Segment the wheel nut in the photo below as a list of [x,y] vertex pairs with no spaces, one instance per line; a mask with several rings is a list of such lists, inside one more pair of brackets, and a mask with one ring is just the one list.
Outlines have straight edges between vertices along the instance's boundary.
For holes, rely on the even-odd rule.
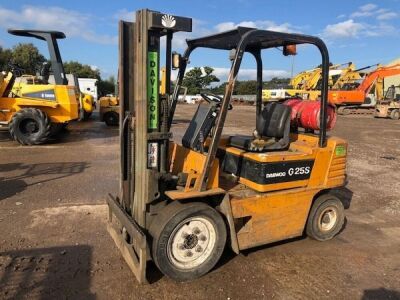
[[182,235],[183,238],[187,238],[189,234],[185,232],[183,232]]
[[202,252],[203,248],[202,250],[202,247],[198,246],[199,247],[196,247],[195,251],[198,252]]
[[190,257],[194,254],[190,251],[187,251],[186,254],[187,257]]
[[178,247],[178,249],[183,250],[185,249],[184,244],[179,244]]
[[200,234],[200,229],[196,227],[193,229],[193,233],[197,235]]
[[203,242],[207,240],[206,236],[205,235],[201,235],[199,238],[202,242],[203,240]]

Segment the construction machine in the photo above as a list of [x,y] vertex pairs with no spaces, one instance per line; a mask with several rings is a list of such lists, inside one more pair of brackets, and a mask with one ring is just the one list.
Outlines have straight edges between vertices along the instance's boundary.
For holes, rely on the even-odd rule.
[[375,110],[374,117],[383,118],[389,118],[389,117],[394,120],[399,120],[400,118],[400,85],[396,86],[392,85],[386,91],[384,99],[378,103],[375,107]]
[[[68,81],[68,85],[74,86],[76,90],[77,98],[79,102],[79,119],[80,121],[84,120],[84,121],[89,119],[93,112],[96,108],[96,103],[93,96],[89,94],[82,92],[80,88],[79,83],[78,77],[74,74],[66,74],[67,79]],[[53,83],[52,79],[48,82]],[[50,78],[53,79],[52,75]]]
[[336,105],[338,108],[338,113],[345,115],[353,113],[373,113],[375,109],[375,105],[384,98],[383,92],[384,90],[384,79],[387,77],[398,75],[400,74],[400,64],[396,64],[389,66],[380,66],[366,75],[356,89],[352,90],[333,90],[329,92],[328,97],[329,102]]
[[118,126],[119,122],[119,111],[120,109],[119,104],[119,100],[117,96],[104,96],[99,99],[99,111],[100,121],[105,122],[107,126]]
[[[299,97],[303,99],[316,100],[320,98],[321,72],[321,66],[313,69],[304,71],[296,75],[291,79],[290,84],[291,88],[287,89],[283,89],[263,90],[263,99],[268,101],[281,100],[285,98]],[[337,79],[353,64],[350,61],[349,63],[339,64],[330,65],[328,87],[331,88],[335,84]],[[348,66],[343,69],[341,68],[346,65]]]
[[[119,115],[120,111],[119,102],[118,96],[106,96],[99,99],[100,107],[99,111],[100,117],[100,121],[104,121],[107,126],[118,126],[119,122]],[[166,77],[166,71],[165,67],[161,67],[160,88],[160,95],[165,95],[166,85],[165,87],[166,80],[165,75]],[[115,95],[118,95],[118,83],[115,87]],[[185,96],[187,90],[185,87]]]
[[17,75],[15,70],[7,73],[3,72],[0,82],[0,124],[7,127],[13,139],[24,145],[44,144],[55,133],[69,122],[78,118],[78,108],[77,95],[73,86],[68,86],[58,45],[57,40],[65,38],[64,33],[56,31],[28,30],[15,30],[11,29],[7,31],[14,35],[26,37],[31,37],[46,41],[49,50],[51,67],[54,76],[55,84],[47,84],[49,67],[45,67],[40,82],[29,85],[29,89],[24,89],[21,83],[21,90],[15,90],[14,85]]
[[[108,230],[131,270],[142,284],[147,282],[147,261],[152,260],[162,273],[177,281],[193,280],[207,273],[217,264],[227,244],[236,253],[253,247],[300,236],[305,234],[319,241],[329,240],[339,233],[344,223],[344,204],[333,191],[345,184],[346,170],[347,141],[327,134],[327,101],[329,70],[329,54],[324,42],[317,37],[241,27],[203,37],[187,40],[187,48],[183,55],[172,53],[172,37],[177,32],[191,32],[193,19],[146,10],[137,11],[134,22],[121,21],[119,25],[119,96],[121,109],[120,136],[120,195],[109,195],[107,202],[109,210]],[[320,52],[322,60],[321,102],[310,101],[313,105],[314,126],[308,127],[307,122],[291,123],[292,115],[291,107],[277,102],[263,104],[262,99],[263,68],[262,51],[279,47],[286,54],[293,54],[287,50],[302,44],[313,44]],[[172,139],[172,126],[184,75],[192,53],[201,48],[224,50],[229,57],[231,68],[223,97],[207,93],[200,94],[204,100],[200,102],[180,143]],[[223,135],[225,120],[232,107],[231,98],[244,55],[254,57],[257,65],[257,99],[252,120],[256,129],[253,135]],[[159,83],[160,65],[165,58],[166,72],[165,94],[161,96]],[[179,69],[173,92],[171,88],[170,73],[172,68]],[[160,43],[165,36],[165,46]]]
[[330,90],[352,90],[357,88],[360,82],[360,81],[369,73],[364,71],[375,66],[379,66],[379,64],[372,65],[356,69],[355,70],[355,66],[352,62],[347,68],[343,69],[341,74],[339,76],[335,81],[335,83],[331,86]]

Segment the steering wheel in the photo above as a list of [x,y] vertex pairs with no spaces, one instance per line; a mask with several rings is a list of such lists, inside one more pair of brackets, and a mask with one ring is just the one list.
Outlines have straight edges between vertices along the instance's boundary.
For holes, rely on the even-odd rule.
[[[204,93],[200,93],[201,97],[206,101],[211,104],[215,104],[219,107],[220,107],[223,99],[221,96],[211,93],[206,93],[202,92]],[[229,110],[231,110],[233,108],[232,104],[229,104],[228,109]]]

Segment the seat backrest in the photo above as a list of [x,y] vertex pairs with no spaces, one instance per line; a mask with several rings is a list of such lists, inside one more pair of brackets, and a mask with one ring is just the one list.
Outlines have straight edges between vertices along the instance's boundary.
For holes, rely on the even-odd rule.
[[256,129],[259,135],[263,137],[283,138],[285,135],[285,131],[288,128],[287,123],[290,123],[291,109],[290,107],[278,102],[270,102],[265,105],[257,119]]
[[194,150],[199,150],[201,141],[200,139],[201,135],[205,141],[215,123],[217,115],[217,106],[207,103],[200,103],[193,118],[192,119],[182,139],[182,145],[187,148]]

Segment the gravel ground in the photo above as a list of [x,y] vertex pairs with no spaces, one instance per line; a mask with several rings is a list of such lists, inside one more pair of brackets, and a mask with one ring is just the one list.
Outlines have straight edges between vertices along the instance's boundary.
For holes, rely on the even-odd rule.
[[[149,271],[152,284],[143,286],[137,283],[105,229],[107,214],[105,199],[107,193],[117,193],[119,185],[118,131],[94,120],[84,123],[74,123],[58,140],[42,146],[23,147],[11,141],[6,132],[0,132],[0,299],[252,299],[322,299],[400,299],[400,122],[387,119],[375,119],[370,116],[340,116],[336,127],[332,133],[349,141],[348,174],[349,184],[341,192],[351,203],[347,212],[347,224],[342,233],[334,239],[323,243],[305,238],[300,238],[260,247],[236,256],[227,250],[218,266],[209,274],[193,282],[177,283],[163,276],[150,264]],[[252,133],[253,127],[254,107],[237,106],[230,112],[225,129],[226,133]],[[173,130],[175,139],[179,140],[195,107],[190,105],[179,105]]]

